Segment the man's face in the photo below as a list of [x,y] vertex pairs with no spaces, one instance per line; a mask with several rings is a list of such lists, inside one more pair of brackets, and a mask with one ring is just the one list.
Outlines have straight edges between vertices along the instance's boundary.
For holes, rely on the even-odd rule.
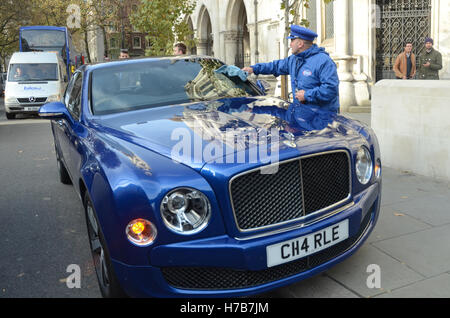
[[121,52],[119,58],[120,59],[128,59],[129,58],[129,54],[127,53]]
[[425,45],[426,49],[429,50],[433,47],[433,44],[430,42],[426,42]]
[[409,44],[406,44],[405,48],[405,52],[409,54],[410,52],[411,54],[412,50],[413,47],[411,43],[407,43]]
[[291,39],[290,46],[292,50],[292,54],[297,54],[301,53],[301,50],[304,44],[303,40],[298,38],[294,38],[296,39]]
[[179,47],[174,47],[173,52],[174,55],[183,55],[183,53]]

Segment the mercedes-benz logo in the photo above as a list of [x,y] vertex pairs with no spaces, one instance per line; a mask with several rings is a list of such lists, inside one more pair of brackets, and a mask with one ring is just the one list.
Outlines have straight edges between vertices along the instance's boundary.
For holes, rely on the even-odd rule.
[[29,102],[35,102],[35,97],[29,97]]

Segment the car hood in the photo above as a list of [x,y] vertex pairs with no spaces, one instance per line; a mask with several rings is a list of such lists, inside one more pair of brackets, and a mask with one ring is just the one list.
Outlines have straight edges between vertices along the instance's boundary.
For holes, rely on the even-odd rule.
[[261,97],[262,98],[231,98],[195,103],[162,107],[98,117],[92,121],[96,129],[104,133],[153,151],[198,170],[202,169],[206,164],[211,165],[227,163],[249,163],[258,164],[281,160],[304,154],[341,148],[349,148],[351,142],[361,138],[360,132],[365,125],[336,114],[330,114],[329,118],[312,118],[286,121],[285,111],[289,105],[281,99]]

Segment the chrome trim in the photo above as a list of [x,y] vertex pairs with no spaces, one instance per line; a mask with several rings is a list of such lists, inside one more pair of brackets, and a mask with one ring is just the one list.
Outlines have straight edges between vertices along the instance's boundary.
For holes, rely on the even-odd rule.
[[301,186],[302,204],[302,214],[304,218],[306,215],[305,205],[304,194],[303,178],[302,169],[302,163],[300,158],[299,160],[300,176]]
[[[325,211],[333,208],[347,201],[351,198],[352,188],[351,158],[349,152],[343,149],[328,151],[306,155],[294,158],[288,159],[284,161],[274,163],[249,170],[240,173],[234,176],[230,179],[228,188],[229,192],[231,207],[233,212],[233,216],[235,221],[236,227],[240,233],[246,233],[271,228],[277,226],[281,226],[290,223],[300,221],[304,219],[321,213]],[[349,177],[349,192],[347,197],[340,201],[319,210],[303,216],[299,218],[289,220],[277,223],[255,228],[249,229],[244,229],[240,228],[237,219],[232,196],[231,185],[233,181],[237,178],[242,176],[259,170],[266,169],[272,166],[277,165],[288,163],[292,161],[298,160],[301,170],[301,160],[304,159],[327,154],[331,154],[333,153],[345,153],[348,159]],[[303,186],[303,177],[300,169],[300,174],[302,190],[302,203],[303,215],[305,212]],[[330,213],[320,218],[327,217],[335,213],[331,212]]]
[[42,117],[48,117],[63,116],[63,113],[39,113],[39,116]]
[[305,223],[298,224],[290,227],[279,229],[274,231],[268,232],[263,233],[252,236],[244,237],[235,237],[233,238],[239,241],[245,241],[253,239],[257,239],[269,236],[283,233],[309,226],[317,223],[325,219],[335,215],[341,212],[354,206],[355,204],[354,202],[350,202],[350,203],[319,218],[313,220],[309,222]]

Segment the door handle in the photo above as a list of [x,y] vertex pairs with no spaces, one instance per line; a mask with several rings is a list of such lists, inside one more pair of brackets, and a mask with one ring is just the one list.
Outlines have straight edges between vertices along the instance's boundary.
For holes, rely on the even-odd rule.
[[63,126],[63,120],[61,119],[59,120],[57,120],[57,124],[61,127]]

